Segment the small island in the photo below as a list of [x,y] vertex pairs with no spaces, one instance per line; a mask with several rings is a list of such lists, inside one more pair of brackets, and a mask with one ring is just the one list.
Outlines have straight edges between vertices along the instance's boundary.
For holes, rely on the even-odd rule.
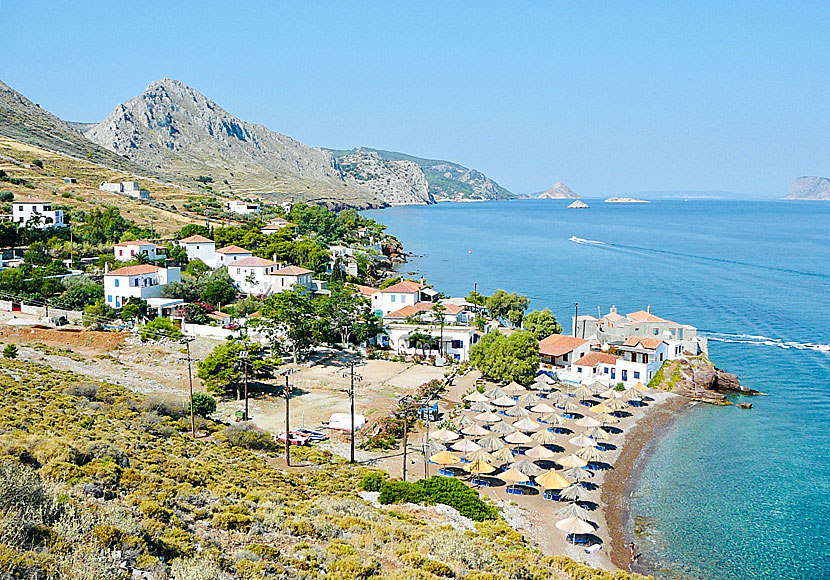
[[649,201],[635,198],[625,197],[610,197],[612,198],[604,199],[605,203],[641,203],[645,204],[650,203]]
[[580,200],[577,200],[567,206],[568,209],[580,209],[589,208],[588,204]]

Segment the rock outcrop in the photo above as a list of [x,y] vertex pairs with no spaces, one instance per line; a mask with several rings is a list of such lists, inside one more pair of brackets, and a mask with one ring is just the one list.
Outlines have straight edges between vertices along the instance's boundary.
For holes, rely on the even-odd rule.
[[345,175],[359,185],[367,189],[390,205],[420,205],[436,203],[429,191],[429,185],[423,171],[416,163],[406,160],[385,160],[376,151],[357,149],[352,153],[339,158],[339,166]]
[[562,182],[558,182],[537,196],[538,199],[579,199],[581,196],[572,190]]
[[650,386],[675,393],[686,397],[711,402],[725,402],[727,393],[733,392],[751,395],[759,394],[758,392],[741,385],[737,376],[718,369],[705,357],[685,357],[680,359],[666,362],[655,377]]
[[808,176],[803,176],[796,179],[792,184],[789,192],[784,199],[813,200],[830,200],[830,179],[824,177]]

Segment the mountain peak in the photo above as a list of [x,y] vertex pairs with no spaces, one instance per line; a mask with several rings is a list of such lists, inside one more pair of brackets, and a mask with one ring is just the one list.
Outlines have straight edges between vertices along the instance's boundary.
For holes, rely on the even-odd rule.
[[555,183],[555,184],[537,196],[540,199],[571,199],[580,198],[580,195],[575,192],[562,182],[561,181]]

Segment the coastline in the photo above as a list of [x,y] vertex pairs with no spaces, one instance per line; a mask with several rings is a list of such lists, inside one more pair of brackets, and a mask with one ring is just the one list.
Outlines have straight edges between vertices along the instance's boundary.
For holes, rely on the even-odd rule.
[[637,542],[632,531],[627,529],[630,505],[630,496],[638,481],[642,469],[658,443],[679,414],[689,408],[689,400],[676,394],[648,412],[626,435],[622,449],[613,469],[608,474],[602,487],[601,499],[610,537],[609,555],[612,563],[617,569],[628,570],[628,552],[625,547],[631,541]]

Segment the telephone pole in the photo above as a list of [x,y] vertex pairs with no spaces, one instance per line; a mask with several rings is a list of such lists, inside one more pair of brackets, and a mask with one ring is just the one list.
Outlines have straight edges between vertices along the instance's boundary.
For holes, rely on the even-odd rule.
[[578,302],[576,302],[575,305],[575,311],[573,327],[573,336],[576,337],[577,335],[578,312]]
[[290,427],[289,412],[289,401],[290,397],[289,382],[289,377],[290,371],[285,371],[285,378],[284,394],[285,400],[285,453],[286,465],[290,467],[290,435],[289,431]]
[[191,430],[191,435],[194,440],[195,438],[195,421],[193,403],[193,386],[192,375],[191,358],[190,343],[193,339],[185,339],[187,351],[188,363],[189,390],[190,392],[190,408]]
[[406,482],[407,462],[407,452],[408,434],[409,414],[412,408],[412,402],[411,397],[407,395],[400,400],[400,405],[403,415],[404,426],[403,433],[403,445],[402,476],[402,480]]
[[248,422],[249,418],[248,388],[248,376],[247,367],[248,351],[240,351],[239,357],[242,361],[243,366],[244,384],[244,399],[245,403],[244,408],[244,421]]
[[[353,358],[350,362],[350,370],[349,374],[350,378],[350,388],[346,391],[349,397],[350,403],[350,464],[355,464],[355,409],[354,405],[355,393],[355,381],[361,382],[363,377],[359,375],[355,375],[355,364]],[[346,376],[344,372],[344,377]]]

